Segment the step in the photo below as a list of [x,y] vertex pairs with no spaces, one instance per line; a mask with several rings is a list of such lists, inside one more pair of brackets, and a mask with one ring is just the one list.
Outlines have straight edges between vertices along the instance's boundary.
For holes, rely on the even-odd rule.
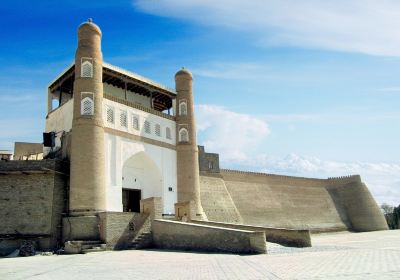
[[138,237],[134,239],[135,241],[146,240],[150,239],[150,237]]
[[94,248],[107,249],[107,244],[103,244],[99,243],[100,244],[92,244],[82,245],[82,250],[90,249]]
[[105,251],[105,249],[99,248],[93,248],[89,249],[85,249],[83,250],[82,251],[83,254],[95,252],[101,252]]
[[82,249],[82,253],[99,252],[106,251],[106,244],[98,244],[101,246],[95,246],[90,248]]
[[69,241],[73,244],[89,245],[93,245],[102,244],[102,241],[98,240],[72,240],[74,241]]

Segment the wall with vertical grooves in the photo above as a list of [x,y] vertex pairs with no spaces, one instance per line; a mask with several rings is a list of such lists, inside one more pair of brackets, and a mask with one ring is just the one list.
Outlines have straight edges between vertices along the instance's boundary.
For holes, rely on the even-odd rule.
[[[324,179],[306,178],[230,170],[221,170],[220,179],[214,174],[202,172],[201,183],[202,204],[206,212],[214,211],[222,213],[226,210],[225,206],[226,196],[221,190],[224,186],[244,224],[275,227],[310,229],[312,231],[327,231],[344,230],[361,231],[382,230],[387,229],[386,222],[378,206],[367,188],[358,175]],[[213,193],[214,208],[210,207],[210,198],[209,193]],[[211,216],[209,220],[222,221],[223,215],[215,218]],[[228,218],[225,222],[230,222]]]

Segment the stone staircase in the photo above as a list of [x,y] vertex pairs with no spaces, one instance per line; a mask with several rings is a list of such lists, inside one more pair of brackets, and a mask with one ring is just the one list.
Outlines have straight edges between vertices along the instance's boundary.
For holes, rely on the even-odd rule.
[[149,248],[152,246],[153,240],[152,236],[151,227],[152,220],[150,216],[148,216],[143,224],[140,229],[138,233],[135,237],[130,243],[128,247],[130,249],[140,249]]
[[153,240],[151,231],[143,231],[134,238],[131,243],[129,247],[131,249],[142,249],[151,247]]

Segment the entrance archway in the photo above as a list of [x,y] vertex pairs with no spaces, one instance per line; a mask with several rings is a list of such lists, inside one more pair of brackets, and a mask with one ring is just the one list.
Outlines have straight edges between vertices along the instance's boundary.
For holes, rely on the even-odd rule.
[[[124,164],[122,171],[122,188],[124,193],[123,206],[123,211],[137,211],[140,199],[143,199],[151,197],[163,197],[162,186],[162,178],[161,173],[155,162],[144,152],[140,152],[129,158]],[[133,195],[139,191],[140,195]],[[130,196],[131,200],[128,200]]]

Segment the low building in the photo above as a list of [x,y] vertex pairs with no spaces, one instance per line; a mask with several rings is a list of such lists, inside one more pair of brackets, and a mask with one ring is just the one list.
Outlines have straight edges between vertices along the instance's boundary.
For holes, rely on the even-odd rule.
[[39,143],[16,142],[15,142],[14,151],[14,160],[42,160],[43,158],[43,144]]
[[12,160],[13,158],[13,152],[8,150],[0,150],[0,160]]

